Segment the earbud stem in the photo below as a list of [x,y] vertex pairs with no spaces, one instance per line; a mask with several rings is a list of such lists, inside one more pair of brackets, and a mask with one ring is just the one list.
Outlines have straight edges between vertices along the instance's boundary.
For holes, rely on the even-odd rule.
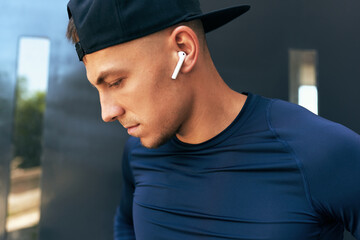
[[175,80],[177,77],[183,64],[186,57],[186,53],[182,51],[181,51],[179,52],[178,53],[179,59],[177,64],[173,73],[172,78],[173,79]]

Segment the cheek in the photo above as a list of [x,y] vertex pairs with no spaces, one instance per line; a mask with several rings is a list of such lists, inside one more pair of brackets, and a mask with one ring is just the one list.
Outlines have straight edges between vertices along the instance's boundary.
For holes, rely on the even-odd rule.
[[175,81],[171,79],[171,70],[166,64],[156,63],[149,67],[144,67],[140,70],[136,71],[136,77],[129,82],[127,102],[133,107],[129,110],[138,116],[145,124],[158,125],[165,124],[173,121],[173,120],[179,112],[182,104],[181,96],[183,95],[183,90]]
[[172,91],[166,90],[168,91],[162,93],[162,96],[154,100],[154,104],[155,108],[154,107],[150,113],[149,111],[149,116],[152,124],[153,124],[159,129],[165,130],[170,129],[178,128],[187,117],[190,110],[189,99],[184,96],[185,95],[181,95],[176,91]]
[[136,97],[134,99],[134,104],[138,105],[139,109],[147,115],[153,115],[157,113],[165,112],[171,104],[176,94],[174,94],[174,85],[171,81],[171,78],[164,74],[164,69],[154,69],[155,70],[147,71],[142,71],[141,76],[137,79],[140,79],[138,84],[132,88],[135,93],[136,93]]
[[[137,103],[138,107],[139,106],[137,114],[139,114],[139,117],[143,120],[145,125],[149,126],[153,130],[157,129],[158,130],[165,127],[166,128],[175,123],[178,117],[176,115],[179,113],[177,103],[177,99],[175,94],[171,90],[167,89],[154,89],[154,90],[141,96],[142,98],[141,103]],[[156,92],[156,94],[153,93]]]

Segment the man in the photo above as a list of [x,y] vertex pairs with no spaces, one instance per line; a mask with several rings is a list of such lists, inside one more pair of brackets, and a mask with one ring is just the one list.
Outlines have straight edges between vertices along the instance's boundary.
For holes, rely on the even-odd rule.
[[342,239],[344,227],[360,240],[360,136],[340,125],[321,118],[298,106],[279,100],[269,99],[249,93],[240,94],[230,89],[224,82],[215,68],[206,45],[205,33],[215,29],[246,12],[249,6],[239,6],[203,15],[196,0],[135,0],[129,1],[71,0],[68,5],[69,19],[68,36],[76,45],[78,56],[84,63],[89,81],[99,92],[103,121],[118,121],[126,128],[131,136],[125,148],[123,160],[123,189],[122,199],[115,218],[115,239],[159,240],[164,239],[253,239],[290,240]]

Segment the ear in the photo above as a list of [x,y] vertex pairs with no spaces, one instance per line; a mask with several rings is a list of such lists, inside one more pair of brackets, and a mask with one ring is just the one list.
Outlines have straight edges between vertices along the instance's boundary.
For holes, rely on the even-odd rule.
[[178,61],[178,56],[177,52],[182,51],[186,53],[187,55],[181,69],[182,74],[183,73],[188,73],[192,71],[197,62],[199,55],[199,40],[196,34],[190,27],[184,26],[179,26],[174,29],[171,34],[170,38],[172,49],[174,49],[174,56],[176,56],[176,61]]

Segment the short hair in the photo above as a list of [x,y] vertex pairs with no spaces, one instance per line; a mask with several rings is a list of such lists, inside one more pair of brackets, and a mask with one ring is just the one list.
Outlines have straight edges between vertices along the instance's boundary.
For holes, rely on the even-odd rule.
[[73,18],[72,16],[69,20],[69,22],[67,28],[66,36],[68,40],[70,40],[73,44],[77,44],[75,43],[79,42],[79,38],[76,28]]

